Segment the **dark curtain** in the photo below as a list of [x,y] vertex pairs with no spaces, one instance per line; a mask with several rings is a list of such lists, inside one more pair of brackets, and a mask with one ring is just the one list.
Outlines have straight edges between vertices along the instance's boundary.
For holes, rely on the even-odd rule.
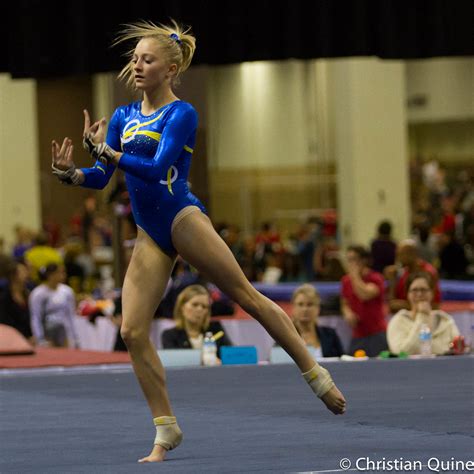
[[321,58],[355,56],[375,56],[395,59],[474,55],[474,38],[473,34],[474,0],[252,0],[235,1],[223,0],[167,0],[142,0],[135,2],[106,2],[86,0],[55,2],[44,0],[17,0],[9,3],[10,13],[3,12],[0,36],[5,47],[0,58],[0,72],[10,72],[13,77],[57,77],[119,70],[124,63],[123,55],[126,47],[109,47],[121,24],[143,19],[166,23],[170,17],[192,26],[199,42],[193,64],[222,64],[256,60],[271,60],[291,58]]

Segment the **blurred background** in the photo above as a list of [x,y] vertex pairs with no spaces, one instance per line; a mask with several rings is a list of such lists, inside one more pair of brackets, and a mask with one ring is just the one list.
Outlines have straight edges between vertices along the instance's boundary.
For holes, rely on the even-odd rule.
[[472,33],[473,1],[397,1],[393,0],[313,1],[254,2],[208,1],[146,1],[123,7],[111,2],[84,2],[62,3],[19,0],[11,6],[13,13],[3,17],[2,41],[5,46],[0,62],[0,253],[20,259],[40,235],[59,252],[67,265],[67,283],[79,294],[120,287],[136,233],[122,174],[116,172],[108,188],[98,192],[61,186],[50,172],[51,139],[73,138],[76,166],[90,166],[91,160],[81,146],[84,107],[96,118],[109,117],[117,106],[138,98],[115,77],[124,63],[125,47],[110,47],[122,24],[142,19],[158,22],[177,21],[191,26],[198,40],[194,62],[175,93],[196,107],[200,121],[190,179],[193,192],[204,202],[219,233],[229,245],[250,280],[264,283],[338,281],[345,272],[340,254],[350,243],[370,246],[382,221],[390,223],[393,242],[414,238],[424,258],[436,267],[443,279],[474,280],[474,41]]

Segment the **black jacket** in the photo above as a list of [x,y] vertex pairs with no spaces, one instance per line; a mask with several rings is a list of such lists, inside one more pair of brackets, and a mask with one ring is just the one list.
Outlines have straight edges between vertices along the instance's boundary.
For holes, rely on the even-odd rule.
[[[164,331],[162,334],[162,345],[164,349],[191,349],[192,347],[185,330],[186,329],[172,328]],[[220,358],[220,348],[223,346],[231,346],[232,344],[229,338],[225,335],[216,341],[218,351],[218,355]],[[210,331],[214,334],[220,331],[224,331],[222,325],[218,322],[211,322],[207,331]]]
[[320,326],[316,325],[315,327],[321,346],[323,357],[340,357],[344,353],[341,342],[338,335],[334,329],[328,327]]
[[13,298],[9,286],[0,291],[0,323],[13,327],[21,333],[26,338],[32,337],[32,333],[30,325],[30,314],[28,305],[22,306],[17,303]]

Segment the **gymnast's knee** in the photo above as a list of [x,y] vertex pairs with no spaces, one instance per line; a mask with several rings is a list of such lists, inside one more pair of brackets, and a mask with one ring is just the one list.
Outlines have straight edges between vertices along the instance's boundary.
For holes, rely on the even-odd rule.
[[138,348],[142,347],[148,343],[149,339],[148,334],[140,328],[138,328],[131,326],[122,325],[120,332],[122,338],[125,344],[129,350]]

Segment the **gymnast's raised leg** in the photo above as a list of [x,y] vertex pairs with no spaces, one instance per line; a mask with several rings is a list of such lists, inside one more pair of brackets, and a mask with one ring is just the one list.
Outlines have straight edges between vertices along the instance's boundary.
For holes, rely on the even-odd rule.
[[246,311],[262,324],[272,337],[283,347],[296,363],[313,390],[333,413],[338,414],[344,413],[346,408],[346,402],[342,394],[337,388],[326,370],[317,364],[307,349],[289,318],[278,305],[258,292],[246,278],[230,250],[214,229],[210,220],[196,207],[188,207],[177,215],[173,223],[172,234],[173,245],[182,257],[217,285],[221,290],[235,301]]

